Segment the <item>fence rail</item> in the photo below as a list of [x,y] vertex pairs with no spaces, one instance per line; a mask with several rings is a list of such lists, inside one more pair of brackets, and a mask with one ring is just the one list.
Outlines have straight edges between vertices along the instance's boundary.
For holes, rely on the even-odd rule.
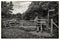
[[[53,25],[55,25],[55,27],[60,28],[55,24],[55,22],[53,21],[53,19],[51,19],[51,27],[48,26],[49,23],[48,22],[47,19],[39,19],[37,21],[34,21],[34,20],[23,20],[19,22],[20,23],[21,22],[22,23],[23,27],[29,26],[32,27],[35,26],[37,28],[37,25],[39,25],[39,27],[38,28],[40,27],[42,32],[43,31],[43,26],[41,26],[45,24],[45,25],[48,29],[51,29],[51,34],[53,32]],[[15,22],[16,23],[17,22],[12,20],[11,21],[5,21],[3,22],[6,27],[6,24],[10,24],[10,23]],[[39,30],[39,29],[36,29]],[[24,25],[24,24],[26,24]],[[35,23],[35,24],[34,23]],[[34,25],[33,25],[34,24]]]

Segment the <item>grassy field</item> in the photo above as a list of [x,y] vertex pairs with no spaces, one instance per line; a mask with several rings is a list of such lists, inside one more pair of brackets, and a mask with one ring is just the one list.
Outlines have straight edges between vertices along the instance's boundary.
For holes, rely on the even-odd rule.
[[[1,33],[1,36],[2,38],[52,38],[51,34],[47,32],[43,31],[43,32],[36,32],[36,26],[33,26],[34,24],[32,25],[32,22],[29,22],[29,21],[21,21],[21,22],[18,22],[18,24],[15,23],[12,23],[12,24],[11,23],[9,27],[2,28],[2,33]],[[21,26],[24,22],[25,26]],[[29,25],[32,25],[32,26],[29,26]],[[26,23],[27,23],[27,24]],[[13,26],[12,26],[13,25]],[[27,25],[28,25],[28,26]]]
[[[37,33],[34,31],[29,32],[22,30],[18,28],[3,28],[2,31],[2,38],[40,38],[51,37],[51,35],[47,33],[48,34],[44,33],[39,33],[41,32]],[[50,36],[49,37],[49,35],[50,35]]]
[[39,36],[35,35],[32,34],[22,30],[15,28],[5,28],[3,29],[2,30],[2,38],[39,38]]

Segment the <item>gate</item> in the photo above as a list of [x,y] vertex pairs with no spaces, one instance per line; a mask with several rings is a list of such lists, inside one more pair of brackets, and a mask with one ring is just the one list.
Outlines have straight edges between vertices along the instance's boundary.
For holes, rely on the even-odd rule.
[[[50,29],[50,32],[52,35],[53,31],[53,26],[54,24],[56,28],[59,28],[55,23],[52,18],[50,21],[51,21],[50,24],[49,24],[47,19],[39,19],[36,21],[38,23],[36,25],[37,31],[42,31],[41,32],[43,31],[43,26],[41,25],[44,25],[48,28],[46,29]],[[49,28],[49,26],[50,26],[50,27]],[[41,29],[42,30],[40,30],[40,29]]]

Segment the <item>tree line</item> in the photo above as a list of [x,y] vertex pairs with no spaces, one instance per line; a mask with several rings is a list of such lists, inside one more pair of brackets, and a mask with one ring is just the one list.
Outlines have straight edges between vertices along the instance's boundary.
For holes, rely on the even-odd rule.
[[56,9],[52,12],[48,12],[51,14],[49,14],[49,18],[53,18],[56,23],[58,23],[58,17],[59,13],[58,15],[59,9],[59,2],[57,1],[32,1],[32,2],[29,6],[28,10],[25,10],[27,11],[22,14],[20,13],[15,14],[11,14],[12,12],[13,9],[14,11],[13,6],[14,6],[12,1],[9,2],[3,1],[1,3],[1,12],[2,18],[14,18],[27,20],[34,20],[37,15],[39,18],[47,18],[48,10],[52,9],[50,10]]

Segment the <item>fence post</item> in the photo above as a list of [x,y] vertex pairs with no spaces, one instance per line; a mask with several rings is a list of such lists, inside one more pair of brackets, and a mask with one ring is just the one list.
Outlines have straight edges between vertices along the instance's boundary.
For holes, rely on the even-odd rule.
[[53,19],[51,19],[51,35],[53,32]]
[[42,31],[42,23],[41,25],[41,33]]
[[37,33],[39,31],[39,27],[37,27]]

